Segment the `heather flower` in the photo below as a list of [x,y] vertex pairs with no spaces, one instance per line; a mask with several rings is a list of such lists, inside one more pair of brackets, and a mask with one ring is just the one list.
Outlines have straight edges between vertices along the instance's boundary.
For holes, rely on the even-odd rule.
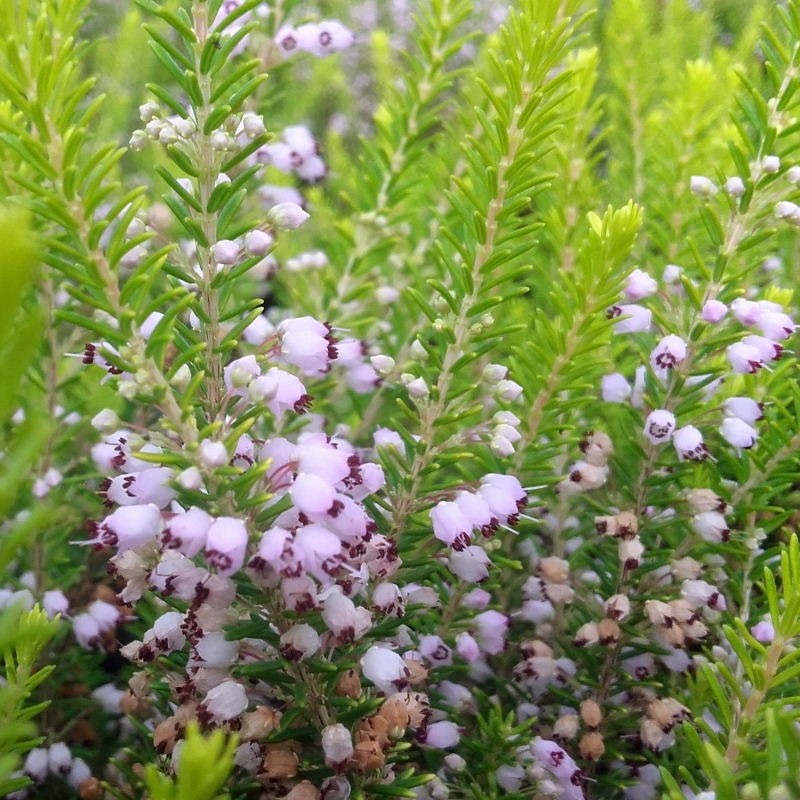
[[44,748],[33,748],[26,756],[23,768],[23,773],[36,783],[44,781],[48,773],[49,751]]
[[59,742],[50,746],[48,753],[48,769],[52,774],[64,777],[68,774],[72,766],[73,758],[71,751],[66,744]]
[[758,323],[763,335],[768,339],[773,340],[782,340],[792,335],[796,328],[792,319],[787,315],[779,311],[764,311]]
[[210,690],[198,708],[198,718],[219,724],[235,718],[242,714],[249,707],[245,689],[240,683],[232,680],[226,680]]
[[709,300],[704,304],[701,315],[702,320],[711,324],[715,324],[720,322],[724,318],[728,311],[728,307],[723,303],[717,300]]
[[69,608],[69,602],[65,594],[60,590],[51,590],[44,593],[42,601],[42,605],[49,618],[52,619],[58,614],[65,616]]
[[601,389],[602,397],[605,402],[622,403],[631,397],[632,390],[630,384],[622,374],[617,373],[603,376],[602,380]]
[[743,325],[755,325],[759,323],[761,318],[762,312],[760,305],[756,302],[749,301],[743,298],[738,298],[731,303],[731,310],[735,318]]
[[667,410],[662,409],[651,412],[645,421],[644,432],[645,437],[653,444],[659,444],[667,442],[672,436],[675,429],[676,422],[674,414]]
[[701,197],[712,197],[717,193],[718,189],[716,185],[708,178],[704,176],[698,176],[694,175],[690,177],[690,191],[695,195]]
[[734,446],[747,449],[753,446],[758,438],[758,433],[749,425],[744,421],[735,417],[727,417],[723,421],[720,427],[720,432],[724,439]]
[[678,454],[679,460],[702,461],[706,459],[708,455],[708,451],[703,441],[703,437],[699,430],[692,426],[686,426],[675,431],[672,441]]
[[448,557],[448,567],[453,574],[465,581],[472,583],[483,581],[488,577],[490,560],[488,554],[479,546],[469,546],[461,552],[451,551]]
[[755,349],[759,354],[763,362],[779,359],[783,351],[783,347],[765,337],[754,335],[750,335],[745,337],[741,340],[741,344]]
[[308,624],[297,624],[280,636],[280,650],[283,657],[291,661],[301,661],[311,656],[320,649],[320,635]]
[[727,348],[726,353],[729,363],[735,372],[743,374],[754,374],[764,366],[764,360],[760,352],[753,346],[741,342],[737,342]]
[[96,526],[96,532],[95,541],[107,546],[117,546],[120,552],[129,549],[136,549],[154,539],[161,529],[162,525],[162,516],[158,507],[152,504],[121,507],[108,516],[104,521]]
[[738,198],[744,194],[746,186],[740,177],[734,176],[727,180],[724,186],[725,190],[731,197]]
[[337,766],[348,760],[352,756],[354,752],[353,744],[351,734],[345,726],[337,723],[338,724],[329,725],[324,728],[322,734],[322,746],[325,757],[326,764],[330,766]]
[[692,519],[692,525],[696,532],[705,540],[712,543],[720,543],[728,540],[730,530],[722,514],[716,511],[706,511],[696,514]]
[[758,641],[764,643],[769,643],[775,638],[775,630],[771,620],[763,620],[752,627],[750,631],[753,637]]
[[501,380],[494,386],[494,393],[497,398],[504,402],[512,402],[518,398],[523,392],[523,387],[511,380]]
[[360,639],[371,626],[371,615],[367,609],[357,608],[351,599],[343,594],[339,587],[332,587],[324,601],[323,606],[322,617],[329,630],[343,642],[349,642]]
[[213,258],[218,264],[225,265],[234,265],[238,262],[239,254],[239,246],[235,241],[229,240],[220,240],[213,246]]
[[620,320],[614,324],[614,333],[616,334],[644,332],[650,330],[652,323],[652,313],[650,310],[638,305],[632,304],[612,306],[608,313],[609,318],[620,318]]
[[244,525],[240,520],[229,517],[219,517],[208,529],[205,546],[205,555],[207,562],[218,570],[218,574],[226,577],[240,570],[244,564],[248,539],[247,531]]
[[417,740],[420,744],[439,749],[446,749],[454,747],[459,743],[460,739],[458,728],[453,722],[442,720],[444,721],[435,722],[420,730],[417,735]]
[[281,202],[269,209],[267,213],[267,220],[277,228],[284,231],[298,228],[307,221],[311,216],[298,205],[292,202]]
[[362,674],[382,691],[388,695],[405,688],[408,684],[409,670],[403,659],[395,652],[386,648],[375,646],[369,648],[361,660],[361,666]]
[[509,618],[500,612],[489,610],[475,616],[474,620],[477,625],[476,638],[485,654],[493,655],[502,652],[506,646],[506,635],[510,622]]
[[102,634],[113,629],[117,624],[121,618],[121,613],[116,606],[97,599],[88,608],[88,612],[91,617],[97,624],[99,630]]
[[750,425],[763,418],[763,412],[761,406],[753,399],[746,397],[732,397],[724,401],[723,406],[726,415],[737,418]]
[[447,501],[442,501],[433,508],[430,513],[434,536],[455,550],[464,550],[470,543],[473,526],[469,519],[455,502]]
[[310,405],[312,398],[307,394],[303,385],[297,377],[277,368],[271,368],[266,374],[252,381],[249,387],[249,394],[252,400],[265,402],[270,411],[280,420],[286,410],[293,410],[299,414],[304,413]]
[[651,354],[650,359],[651,366],[654,370],[663,369],[671,369],[685,358],[687,350],[685,341],[679,337],[674,335],[668,335],[663,338]]
[[657,291],[658,287],[656,280],[637,267],[628,277],[626,286],[623,291],[627,298],[634,301],[637,301],[653,294]]

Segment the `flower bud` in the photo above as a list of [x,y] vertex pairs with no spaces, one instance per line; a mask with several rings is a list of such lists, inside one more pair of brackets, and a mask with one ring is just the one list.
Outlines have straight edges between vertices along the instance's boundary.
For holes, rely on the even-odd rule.
[[265,125],[262,117],[256,114],[247,112],[243,115],[241,123],[244,131],[248,138],[254,139],[264,134],[265,132]]
[[776,174],[780,169],[780,158],[774,155],[770,155],[764,157],[761,161],[761,169],[766,174]]
[[331,767],[335,767],[345,762],[353,755],[354,749],[351,735],[349,730],[343,725],[338,723],[333,725],[329,725],[324,728],[322,734],[322,746],[325,757],[326,764]]
[[310,215],[294,203],[288,202],[283,202],[272,207],[267,214],[267,218],[268,222],[280,230],[292,230],[298,228],[309,219]]
[[715,300],[708,300],[703,307],[701,317],[702,320],[711,324],[715,324],[719,322],[724,318],[728,311],[727,306],[719,301]]
[[212,251],[214,260],[219,264],[228,265],[234,265],[238,262],[239,256],[239,246],[235,241],[229,240],[219,240],[213,247]]
[[416,378],[408,383],[406,386],[408,392],[411,397],[415,399],[421,399],[427,396],[429,392],[428,386],[423,378]]
[[225,465],[229,462],[229,457],[227,449],[223,443],[206,439],[201,442],[200,449],[200,457],[204,466],[210,469],[215,469]]
[[274,238],[268,233],[258,230],[253,230],[246,235],[244,241],[244,248],[245,252],[248,257],[256,257],[265,256],[270,252],[274,245]]
[[382,376],[386,376],[392,373],[395,368],[395,361],[392,357],[384,355],[378,355],[370,357],[370,362],[377,373]]
[[731,197],[738,198],[744,194],[745,190],[745,185],[741,178],[735,175],[727,180],[724,186],[725,190]]
[[613,373],[602,378],[601,389],[602,397],[605,402],[622,403],[631,397],[632,390],[630,384],[622,374],[618,373]]
[[695,195],[701,197],[711,197],[717,193],[717,187],[710,179],[704,176],[691,176],[690,181],[690,191]]

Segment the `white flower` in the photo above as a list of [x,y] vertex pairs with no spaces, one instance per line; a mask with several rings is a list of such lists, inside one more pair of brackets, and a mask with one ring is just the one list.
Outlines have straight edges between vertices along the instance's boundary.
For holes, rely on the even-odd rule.
[[244,686],[233,680],[226,680],[210,690],[198,708],[198,717],[202,720],[218,723],[225,722],[241,715],[248,708],[248,700]]
[[322,734],[322,746],[325,757],[326,765],[334,767],[346,762],[353,754],[354,750],[352,739],[350,732],[344,725],[337,723],[338,724],[329,725],[324,728]]
[[675,335],[666,335],[659,343],[650,355],[650,363],[654,370],[661,369],[670,369],[683,360],[686,356],[687,350],[685,341],[681,338]]
[[239,246],[235,241],[229,240],[220,240],[213,246],[212,251],[214,260],[219,264],[228,265],[234,265],[238,262],[239,252]]
[[387,648],[372,646],[361,659],[361,670],[363,675],[382,691],[387,694],[391,694],[404,688],[408,685],[409,670],[401,656]]
[[724,401],[723,406],[726,415],[737,418],[751,425],[755,422],[763,418],[763,412],[761,407],[754,399],[747,397],[732,397]]
[[628,276],[626,285],[623,291],[626,297],[631,300],[637,301],[653,294],[657,291],[658,287],[656,280],[637,268]]
[[676,421],[674,414],[667,410],[663,409],[659,409],[650,413],[645,421],[644,432],[645,437],[653,444],[660,444],[668,441],[671,437],[675,429]]
[[48,753],[48,767],[50,772],[61,777],[68,775],[72,765],[73,758],[70,750],[66,744],[60,742],[50,746]]
[[734,176],[727,180],[724,186],[725,190],[731,197],[738,198],[744,194],[746,186],[740,177]]
[[699,430],[692,426],[686,426],[675,431],[672,441],[678,454],[679,460],[702,461],[706,459],[708,455],[708,451],[703,441],[703,437]]
[[408,383],[406,387],[410,396],[415,399],[421,399],[425,397],[429,394],[428,386],[423,378],[416,378]]
[[280,651],[284,658],[291,661],[298,661],[306,659],[318,651],[320,647],[320,636],[309,624],[296,624],[280,637]]
[[764,157],[761,161],[761,167],[764,173],[769,174],[776,174],[780,169],[780,158],[774,155],[770,155]]
[[310,215],[306,212],[297,204],[290,202],[282,202],[272,207],[267,214],[267,220],[279,230],[290,230],[298,228],[310,218]]
[[612,374],[603,376],[601,386],[602,397],[605,402],[622,403],[631,397],[632,390],[630,385],[626,378],[620,373],[614,373]]
[[697,196],[704,197],[709,197],[714,195],[718,192],[716,185],[708,178],[704,176],[695,176],[690,177],[690,191]]
[[652,312],[648,309],[636,304],[625,304],[612,306],[608,313],[609,318],[620,318],[620,321],[614,324],[614,333],[619,334],[645,332],[650,330],[652,322]]
[[706,511],[695,515],[692,519],[692,525],[697,533],[705,540],[709,542],[716,543],[727,541],[729,536],[729,529],[722,514],[716,511]]
[[743,374],[754,374],[765,365],[759,350],[752,346],[739,341],[726,348],[726,356],[733,370],[738,373]]
[[751,426],[741,419],[734,417],[727,417],[723,421],[720,427],[720,432],[724,439],[734,446],[747,449],[752,447],[758,439],[758,433]]

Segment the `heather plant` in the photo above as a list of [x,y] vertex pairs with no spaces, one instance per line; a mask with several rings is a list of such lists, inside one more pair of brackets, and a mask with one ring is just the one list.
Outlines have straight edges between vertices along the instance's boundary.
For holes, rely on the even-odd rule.
[[142,800],[333,800],[491,798],[775,800],[800,796],[800,543],[800,396],[796,326],[800,208],[800,3],[659,0],[406,0],[314,3],[297,0],[0,0],[0,345],[5,371],[0,387],[0,645],[6,672],[0,692],[0,788],[7,797]]

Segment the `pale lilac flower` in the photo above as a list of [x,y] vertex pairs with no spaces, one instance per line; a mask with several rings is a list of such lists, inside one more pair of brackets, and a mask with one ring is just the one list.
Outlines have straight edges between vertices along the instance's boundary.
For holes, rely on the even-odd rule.
[[120,611],[116,606],[96,599],[87,609],[89,614],[96,623],[101,633],[104,633],[114,628],[117,624],[122,616]]
[[637,268],[628,276],[626,286],[623,291],[627,298],[634,301],[637,301],[653,294],[657,291],[658,287],[656,280]]
[[613,305],[608,312],[609,318],[622,318],[614,324],[614,333],[619,334],[645,332],[650,330],[652,322],[652,312],[642,306],[634,304]]
[[215,469],[227,465],[229,461],[229,455],[224,443],[207,439],[201,442],[200,447],[200,458],[204,466],[210,469]]
[[219,724],[238,717],[247,710],[248,702],[244,686],[233,680],[226,680],[210,690],[198,708],[198,718]]
[[220,240],[213,246],[212,251],[214,260],[219,264],[230,266],[234,265],[238,262],[239,254],[239,246],[235,241],[229,240]]
[[504,402],[512,402],[518,398],[523,392],[523,387],[511,380],[501,380],[495,385],[494,392],[495,396],[500,400]]
[[421,745],[438,749],[446,749],[454,747],[460,742],[460,734],[457,726],[451,721],[444,720],[433,723],[418,732],[417,740]]
[[715,324],[720,322],[724,318],[728,311],[728,307],[723,303],[717,300],[709,300],[704,304],[701,316],[702,320],[711,324]]
[[134,505],[119,508],[97,525],[95,541],[106,546],[117,546],[120,552],[129,549],[136,549],[154,539],[162,527],[162,519],[161,512],[157,506],[149,504],[147,505]]
[[319,23],[319,29],[317,45],[318,51],[312,51],[316,55],[323,57],[329,54],[339,52],[352,46],[355,40],[354,34],[338,20],[326,20]]
[[343,642],[351,642],[359,639],[371,628],[371,615],[367,609],[357,608],[351,599],[345,596],[339,586],[333,586],[325,599],[323,605],[322,617],[329,630]]
[[725,440],[736,447],[748,449],[752,447],[759,437],[757,431],[744,421],[735,417],[727,417],[723,421],[720,427],[720,433]]
[[448,567],[458,578],[471,583],[476,583],[484,580],[488,577],[490,560],[484,549],[477,546],[469,546],[461,552],[451,551],[448,558]]
[[300,510],[309,515],[316,515],[326,513],[333,505],[336,498],[336,492],[328,482],[314,474],[300,473],[295,479],[291,489],[290,494],[293,504]]
[[286,231],[298,228],[306,222],[311,216],[298,205],[292,202],[281,202],[269,209],[267,213],[267,220],[279,230]]
[[722,611],[726,609],[726,604],[725,597],[721,593],[717,587],[702,580],[692,580],[688,579],[683,581],[682,586],[682,596],[695,606],[707,605],[711,609]]
[[755,325],[759,323],[762,315],[762,310],[758,303],[741,298],[738,298],[731,303],[731,309],[734,316],[742,325]]
[[473,525],[457,504],[450,501],[441,501],[430,512],[431,520],[435,537],[455,550],[463,550],[470,544]]
[[292,410],[299,414],[305,413],[310,405],[312,400],[311,396],[307,394],[304,385],[297,377],[277,368],[271,368],[267,374],[253,380],[249,387],[249,394],[251,399],[264,402],[277,419],[281,419],[285,411]]
[[401,589],[394,583],[383,582],[374,587],[372,594],[372,602],[375,609],[390,616],[403,617],[405,612],[405,606]]
[[69,608],[69,602],[65,594],[60,590],[51,590],[44,593],[42,603],[44,609],[50,619],[52,619],[58,614],[65,616]]
[[462,607],[477,610],[483,610],[491,601],[491,594],[485,590],[480,588],[476,588],[467,593],[463,598],[461,603]]
[[102,632],[98,623],[95,619],[85,612],[74,617],[73,622],[73,631],[76,638],[81,647],[87,650],[93,649],[99,645]]
[[[580,787],[582,774],[575,762],[564,749],[554,742],[537,737],[531,745],[531,750],[537,762],[551,773],[565,786]],[[583,793],[581,792],[573,797],[583,797]]]
[[645,422],[644,431],[645,436],[652,444],[659,444],[667,442],[672,437],[676,424],[675,416],[670,411],[663,409],[651,411]]
[[783,347],[779,344],[770,340],[762,336],[750,335],[745,337],[741,340],[741,344],[751,347],[757,350],[763,362],[779,359],[783,351]]
[[703,441],[703,437],[699,430],[692,426],[685,426],[675,431],[672,441],[678,454],[679,460],[702,461],[706,459],[708,455],[708,451]]
[[750,425],[763,418],[763,412],[761,406],[754,400],[748,397],[734,397],[724,400],[723,407],[726,415],[740,419]]
[[736,176],[728,179],[724,186],[725,190],[731,197],[738,198],[744,194],[746,186],[740,177]]
[[313,655],[320,650],[320,636],[309,624],[296,624],[280,637],[280,651],[284,658],[291,661],[301,661]]
[[759,351],[755,348],[742,342],[737,342],[727,347],[726,352],[727,358],[733,370],[738,373],[743,374],[754,374],[764,366],[764,360]]
[[780,158],[775,155],[767,155],[761,161],[761,168],[765,174],[776,174],[780,169]]
[[372,645],[361,659],[361,670],[363,675],[382,691],[387,694],[391,694],[404,688],[408,685],[409,670],[401,656],[389,649]]
[[506,792],[513,793],[518,791],[522,785],[523,780],[525,776],[525,768],[521,765],[512,766],[508,765],[501,765],[495,772],[495,779],[498,785]]
[[753,637],[758,641],[764,643],[769,643],[775,638],[775,630],[771,620],[763,620],[752,627],[750,631]]
[[632,390],[630,384],[621,373],[614,373],[612,374],[603,376],[601,387],[602,397],[605,402],[619,403],[623,403],[631,397]]
[[190,507],[186,512],[177,514],[171,518],[161,536],[161,541],[164,548],[177,550],[192,559],[205,547],[208,531],[214,519],[200,508]]
[[154,622],[152,630],[153,641],[157,648],[165,654],[182,649],[186,642],[186,637],[182,627],[184,623],[184,615],[178,612],[165,612]]
[[704,176],[698,176],[694,175],[690,177],[690,191],[695,195],[701,197],[712,197],[717,193],[718,189],[716,185],[708,178]]
[[346,761],[353,755],[354,749],[352,739],[350,732],[344,725],[337,723],[338,724],[327,725],[323,730],[321,740],[326,763],[329,766],[336,767]]
[[776,311],[766,311],[762,313],[761,318],[758,324],[764,336],[772,340],[782,340],[792,335],[796,327],[793,321],[789,316],[782,312]]
[[417,378],[410,381],[406,384],[406,388],[411,398],[416,399],[421,399],[425,397],[429,394],[429,389],[426,382],[423,378]]
[[72,764],[69,772],[67,776],[67,782],[75,791],[79,791],[81,784],[86,780],[92,777],[92,772],[86,762],[79,758],[75,758]]
[[36,783],[44,781],[48,773],[49,756],[48,749],[44,748],[34,748],[26,756],[23,768],[23,773]]
[[[320,333],[317,322],[307,317],[310,323],[308,326],[294,325],[287,327],[282,323],[279,327],[281,334],[281,356],[285,362],[298,367],[305,372],[312,374],[327,371],[330,361],[337,358],[338,351],[327,329],[322,326],[324,333]],[[300,320],[292,320],[291,322],[300,322]]]
[[642,408],[644,404],[643,396],[646,386],[646,377],[647,371],[645,365],[640,365],[635,371],[634,384],[631,399],[631,403],[634,408]]
[[447,646],[442,638],[437,635],[427,635],[420,638],[419,645],[419,651],[423,658],[428,661],[434,666],[451,666],[453,662],[452,657],[452,650]]
[[73,760],[72,754],[68,746],[61,741],[50,746],[48,753],[48,766],[49,770],[52,774],[64,777],[69,774]]
[[481,654],[480,646],[473,636],[466,632],[462,632],[456,636],[456,651],[461,658],[468,662],[472,662],[480,658]]
[[226,367],[224,371],[224,379],[226,388],[228,392],[245,395],[242,389],[248,386],[253,379],[261,376],[261,370],[254,355],[249,355],[230,362]]
[[505,615],[495,610],[487,610],[475,616],[474,620],[478,627],[476,637],[482,649],[486,654],[494,655],[503,651],[506,646],[506,634],[511,620]]
[[718,543],[728,541],[730,530],[722,514],[716,511],[707,511],[696,514],[692,519],[692,525],[696,532],[705,540],[712,543]]
[[665,266],[662,275],[663,282],[669,285],[679,283],[683,268],[677,265],[669,264]]
[[207,534],[205,548],[205,557],[208,564],[217,569],[219,575],[226,577],[233,574],[242,568],[244,564],[248,540],[247,528],[240,520],[230,517],[219,517],[210,527]]
[[671,369],[685,358],[687,350],[685,341],[681,338],[675,335],[666,335],[659,343],[650,355],[650,362],[653,369]]

